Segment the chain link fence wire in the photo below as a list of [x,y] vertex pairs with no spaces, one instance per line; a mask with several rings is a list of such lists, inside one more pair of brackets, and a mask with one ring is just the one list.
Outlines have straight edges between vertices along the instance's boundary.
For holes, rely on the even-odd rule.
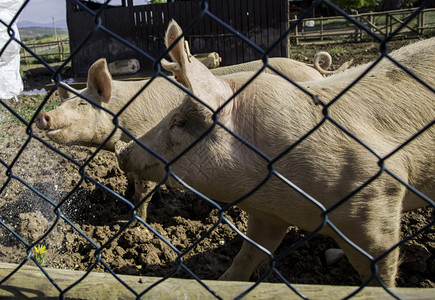
[[[365,281],[353,292],[346,297],[351,298],[372,281],[377,281],[392,297],[399,298],[382,281],[378,273],[378,262],[390,253],[434,224],[434,220],[410,236],[404,237],[380,257],[374,257],[360,248],[339,231],[329,217],[332,212],[339,211],[341,206],[352,199],[352,197],[378,179],[385,172],[434,208],[434,202],[397,175],[384,164],[386,160],[414,141],[433,126],[434,121],[430,122],[389,154],[384,156],[380,155],[362,140],[343,126],[329,114],[329,109],[346,93],[363,78],[383,59],[388,59],[412,78],[426,87],[426,92],[433,95],[435,89],[389,55],[388,42],[422,10],[433,2],[428,0],[422,2],[420,7],[394,32],[386,38],[381,37],[328,0],[313,1],[310,7],[301,14],[297,22],[293,23],[284,34],[267,49],[261,48],[215,16],[208,8],[208,1],[197,1],[202,10],[183,30],[183,34],[189,31],[203,18],[211,18],[226,30],[236,35],[263,56],[264,66],[232,97],[214,113],[213,125],[192,144],[171,161],[166,161],[157,153],[142,145],[148,151],[166,163],[167,176],[135,206],[128,199],[97,180],[87,170],[90,164],[102,150],[117,130],[121,130],[141,144],[132,133],[119,124],[119,117],[138,96],[158,77],[166,78],[170,84],[174,84],[195,98],[190,92],[165,74],[162,70],[160,62],[172,48],[167,49],[160,57],[154,58],[128,41],[110,31],[102,25],[100,14],[111,2],[106,2],[95,12],[79,1],[71,0],[94,17],[95,26],[77,48],[71,50],[71,54],[57,70],[37,55],[21,41],[16,38],[12,26],[22,11],[31,0],[26,0],[11,23],[0,22],[8,28],[9,40],[0,51],[0,57],[10,43],[17,43],[36,58],[43,66],[52,72],[54,86],[47,94],[29,121],[22,116],[5,101],[0,100],[0,104],[25,127],[27,137],[18,151],[9,159],[0,158],[1,172],[5,174],[0,187],[0,195],[4,195],[14,182],[24,189],[31,191],[36,199],[49,206],[53,219],[52,223],[43,235],[31,242],[18,233],[17,229],[6,222],[4,216],[0,216],[2,231],[7,233],[11,240],[25,248],[27,254],[8,276],[1,279],[0,284],[4,283],[30,260],[37,266],[59,292],[59,298],[64,299],[67,293],[82,282],[98,265],[111,274],[137,298],[146,297],[148,292],[167,279],[172,277],[182,270],[188,274],[215,297],[221,299],[219,293],[211,288],[190,268],[186,265],[185,260],[190,251],[213,233],[220,224],[226,224],[241,237],[268,255],[268,270],[248,289],[237,297],[241,298],[246,296],[272,273],[279,277],[289,289],[289,295],[295,293],[302,298],[307,298],[276,268],[281,259],[305,243],[327,225],[329,226],[350,245],[371,261],[372,276]],[[79,94],[73,90],[69,91],[81,97],[111,116],[115,127],[109,136],[83,162],[70,156],[35,133],[32,124],[59,86],[63,86],[61,72],[96,32],[103,32],[121,42],[153,63],[155,71],[150,80],[119,112],[111,112],[105,106]],[[322,5],[329,6],[364,31],[374,40],[378,42],[381,50],[379,58],[365,71],[348,86],[338,93],[333,100],[326,103],[268,64],[268,53],[300,25],[313,9]],[[289,85],[295,85],[312,98],[315,103],[322,108],[323,118],[316,126],[306,133],[294,144],[290,146],[275,158],[270,158],[245,139],[233,132],[216,118],[217,114],[253,81],[264,68],[269,68],[287,80]],[[326,122],[331,123],[378,159],[379,171],[356,189],[331,207],[326,208],[314,198],[283,176],[273,168],[274,164],[317,131]],[[260,183],[248,193],[231,203],[223,205],[193,189],[172,171],[172,165],[204,138],[216,126],[221,127],[264,160],[269,167],[269,171]],[[262,187],[272,176],[276,176],[286,184],[298,192],[322,211],[323,221],[313,231],[284,251],[278,254],[274,254],[252,240],[233,223],[226,215],[229,209],[243,202]],[[155,228],[137,215],[137,207],[144,204],[168,178],[179,181],[185,187],[218,211],[217,221],[187,248],[180,250]],[[175,253],[176,266],[165,276],[144,290],[136,291],[123,281],[105,261],[105,251],[127,228],[131,228],[137,222],[142,223],[150,232]],[[130,218],[118,231],[103,244],[96,242],[67,217],[64,208],[67,202],[75,199],[77,192],[84,181],[92,183],[130,209]],[[69,225],[82,239],[88,248],[93,250],[93,262],[82,277],[70,286],[63,288],[50,275],[35,255],[35,246],[42,244],[62,221]],[[16,165],[30,143],[37,141],[56,155],[59,155],[76,167],[80,176],[71,190],[62,196],[60,201],[53,200],[50,194],[29,183],[17,170]],[[201,170],[201,166],[195,166],[196,170]]]

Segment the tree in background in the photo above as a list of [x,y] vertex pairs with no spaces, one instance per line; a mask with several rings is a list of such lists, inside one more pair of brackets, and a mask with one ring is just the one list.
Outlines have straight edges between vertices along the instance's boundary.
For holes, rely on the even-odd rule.
[[[355,9],[359,9],[366,6],[377,6],[380,1],[376,0],[333,0],[332,2],[338,6],[342,8]],[[385,0],[387,1],[389,0]]]
[[402,5],[404,1],[398,0],[382,0],[379,6],[379,10],[384,11],[390,10],[394,10],[402,8]]
[[358,9],[371,7],[381,11],[388,10],[394,10],[404,8],[419,6],[422,1],[420,0],[332,0],[333,3],[342,8],[351,9]]

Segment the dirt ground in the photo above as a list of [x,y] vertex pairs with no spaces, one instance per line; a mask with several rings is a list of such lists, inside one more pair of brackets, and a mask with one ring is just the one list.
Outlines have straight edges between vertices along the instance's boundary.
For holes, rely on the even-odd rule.
[[[4,165],[0,163],[0,220],[24,240],[21,241],[2,226],[0,230],[0,262],[20,263],[28,256],[23,242],[30,244],[47,234],[39,244],[47,246],[46,266],[65,269],[87,270],[94,264],[99,253],[95,248],[105,245],[100,257],[115,273],[164,277],[176,269],[177,255],[174,249],[182,253],[204,235],[218,220],[217,209],[191,193],[163,187],[153,196],[148,212],[150,226],[172,244],[173,249],[143,225],[130,225],[120,233],[130,217],[129,206],[102,187],[101,184],[121,195],[125,195],[127,186],[126,176],[119,170],[113,153],[102,150],[84,168],[85,173],[94,180],[84,179],[78,165],[87,161],[96,149],[76,146],[60,146],[49,140],[41,131],[34,129],[34,133],[72,159],[67,159],[35,139],[28,140],[25,127],[16,122],[0,122],[0,161],[10,165],[19,153],[9,178]],[[338,285],[359,285],[360,281],[357,273],[344,257],[332,265],[326,265],[324,254],[326,249],[337,247],[333,240],[324,236],[316,235],[277,263],[277,269],[290,283],[300,283]],[[185,265],[201,279],[216,279],[225,271],[240,248],[243,239],[225,224],[220,224],[210,235],[199,242],[182,257]],[[435,228],[432,227],[401,247],[402,258],[397,285],[404,287],[435,287]],[[432,209],[420,209],[403,216],[402,236],[407,237],[432,220]],[[333,54],[334,67],[353,57],[356,65],[371,59],[377,54],[377,47],[364,44],[356,44],[349,47],[367,48],[363,54],[356,57],[351,51]],[[291,48],[295,59],[310,62],[311,52],[331,49],[326,45],[305,45]],[[277,253],[281,253],[291,245],[306,236],[307,232],[291,226]],[[246,230],[247,215],[237,208],[232,208],[226,215],[242,232]],[[39,88],[50,81],[39,77],[33,80],[29,77],[25,82],[26,90]],[[38,97],[22,96],[19,105],[42,101]],[[173,277],[191,278],[190,273],[181,268]],[[265,281],[281,282],[277,274],[271,274]],[[268,269],[265,265],[251,278],[256,279]],[[102,272],[107,271],[102,263],[97,263],[95,270]],[[53,212],[54,206],[61,204],[59,214]],[[394,49],[407,42],[394,42]],[[8,101],[11,106],[18,105]]]

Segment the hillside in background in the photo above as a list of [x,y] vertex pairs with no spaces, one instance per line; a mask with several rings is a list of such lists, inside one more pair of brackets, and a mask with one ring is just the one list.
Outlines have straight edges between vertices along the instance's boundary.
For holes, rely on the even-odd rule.
[[[43,23],[39,22],[35,22],[27,20],[22,20],[19,18],[17,22],[17,24],[18,28],[35,27],[53,27],[53,22],[47,22]],[[54,22],[56,27],[57,28],[67,29],[67,23],[65,18],[64,17],[62,18],[56,18]]]
[[[23,28],[18,28],[21,39],[33,39],[37,37],[47,36],[48,35],[53,35],[54,37],[54,31],[53,27],[25,27]],[[57,35],[63,35],[68,34],[68,30],[63,28],[56,28]]]

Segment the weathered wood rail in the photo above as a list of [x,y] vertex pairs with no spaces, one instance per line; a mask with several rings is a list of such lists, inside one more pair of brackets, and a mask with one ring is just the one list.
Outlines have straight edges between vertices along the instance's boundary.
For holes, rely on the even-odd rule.
[[[25,45],[32,50],[37,55],[42,58],[57,56],[59,62],[63,61],[70,54],[69,47],[69,39],[60,40],[51,42],[39,43],[30,43]],[[35,57],[28,52],[23,48],[21,48],[20,57],[22,62],[29,63],[29,60],[35,60]]]
[[[60,292],[38,268],[25,265],[0,286],[0,298],[7,299],[51,299],[59,297]],[[65,293],[65,299],[136,299],[135,295],[117,280],[112,274],[92,272],[85,279]],[[195,280],[170,278],[158,284],[141,298],[148,299],[217,299]],[[292,286],[310,299],[341,299],[356,290],[358,287],[348,286],[307,285],[296,284]],[[244,299],[302,299],[284,284],[270,283],[262,283],[248,293]],[[231,282],[204,280],[203,282],[214,291],[223,299],[233,299],[238,296],[252,286],[253,282]],[[64,290],[82,278],[86,272],[45,268],[50,277],[54,279],[60,289]],[[433,299],[435,289],[425,288],[392,288],[393,292],[403,299]],[[157,277],[118,275],[127,285],[138,293],[143,291],[161,279]],[[382,287],[367,287],[353,297],[353,299],[375,300],[388,299],[393,299]],[[0,278],[4,278],[14,271],[17,265],[0,263]]]
[[[289,37],[294,43],[305,42],[316,40],[325,41],[359,41],[369,38],[368,33],[349,21],[343,16],[337,16],[333,17],[324,17],[307,19],[291,33]],[[414,9],[405,9],[403,10],[365,13],[351,16],[368,27],[370,31],[383,37],[388,36],[404,23],[407,17],[415,11]],[[428,8],[419,12],[418,16],[402,29],[394,38],[420,37],[435,30],[435,8]],[[295,23],[296,19],[290,21],[290,24]]]

